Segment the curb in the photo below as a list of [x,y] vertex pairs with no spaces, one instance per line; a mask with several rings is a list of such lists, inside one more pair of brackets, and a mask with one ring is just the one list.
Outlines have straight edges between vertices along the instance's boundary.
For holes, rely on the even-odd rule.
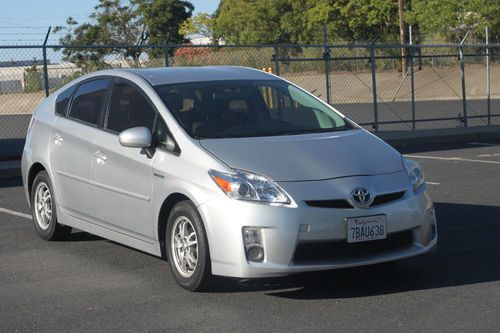
[[484,126],[480,127],[457,128],[425,130],[421,130],[413,132],[387,132],[373,133],[393,147],[404,147],[420,145],[447,143],[454,143],[472,141],[480,141],[500,139],[500,126]]

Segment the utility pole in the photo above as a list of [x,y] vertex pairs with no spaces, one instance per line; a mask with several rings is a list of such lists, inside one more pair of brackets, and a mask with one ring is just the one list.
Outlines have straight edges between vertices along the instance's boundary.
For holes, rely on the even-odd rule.
[[[398,0],[399,23],[400,29],[400,44],[403,45],[405,44],[405,34],[404,19],[404,15],[403,6],[404,8],[403,0]],[[402,75],[405,76],[406,72],[406,51],[404,47],[402,47],[401,50],[401,59]]]

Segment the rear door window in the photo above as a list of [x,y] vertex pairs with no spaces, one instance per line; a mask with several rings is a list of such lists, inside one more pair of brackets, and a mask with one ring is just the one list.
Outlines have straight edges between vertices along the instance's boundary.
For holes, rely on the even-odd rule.
[[105,94],[110,82],[110,78],[105,78],[101,79],[98,79],[85,82],[80,85],[75,93],[69,113],[70,117],[92,125],[98,125],[102,112],[105,98]]

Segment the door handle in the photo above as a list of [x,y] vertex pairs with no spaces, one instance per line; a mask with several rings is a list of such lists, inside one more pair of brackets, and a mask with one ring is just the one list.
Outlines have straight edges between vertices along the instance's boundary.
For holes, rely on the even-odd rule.
[[102,161],[103,162],[107,160],[107,156],[100,150],[99,150],[95,152],[94,155],[95,158]]
[[59,132],[56,132],[53,137],[53,140],[56,145],[60,145],[63,141],[63,139]]

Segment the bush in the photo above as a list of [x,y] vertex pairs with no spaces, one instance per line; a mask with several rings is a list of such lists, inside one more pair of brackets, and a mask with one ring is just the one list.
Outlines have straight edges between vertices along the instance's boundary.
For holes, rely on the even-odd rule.
[[38,71],[36,64],[33,65],[33,66],[25,70],[23,80],[24,78],[24,88],[25,92],[36,92],[41,91],[43,87],[42,84],[42,73],[39,69]]

